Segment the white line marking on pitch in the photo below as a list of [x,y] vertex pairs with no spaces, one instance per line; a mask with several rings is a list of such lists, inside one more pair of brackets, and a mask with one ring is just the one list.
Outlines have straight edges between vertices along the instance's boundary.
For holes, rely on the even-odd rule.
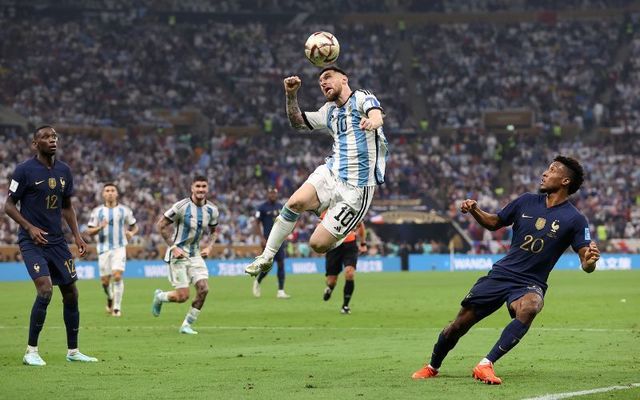
[[[442,330],[441,327],[408,328],[402,327],[334,327],[312,326],[213,326],[197,325],[201,329],[236,330],[284,330],[301,331],[314,330],[357,331],[380,330],[413,331],[425,331]],[[631,333],[636,330],[632,329],[585,328],[584,328],[534,328],[533,330],[557,332],[612,332]],[[163,330],[169,327],[163,325],[153,326],[115,325],[106,325],[98,326],[90,325],[83,328],[98,329],[148,329],[152,330],[157,329]],[[500,331],[505,328],[499,327],[479,327],[472,329],[476,331]],[[28,329],[28,326],[0,326],[0,329]],[[64,329],[64,326],[47,326],[47,329]]]
[[633,388],[640,387],[640,383],[632,383],[632,384],[621,386],[614,386],[573,392],[553,394],[548,394],[541,396],[533,398],[528,398],[523,400],[556,400],[598,393],[602,393],[611,391],[620,390],[632,389]]

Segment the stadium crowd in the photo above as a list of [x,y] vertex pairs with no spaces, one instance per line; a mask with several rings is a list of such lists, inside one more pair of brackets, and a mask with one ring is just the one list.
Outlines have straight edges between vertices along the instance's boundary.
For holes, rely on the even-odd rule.
[[[330,151],[330,142],[324,135],[292,135],[284,109],[282,77],[296,73],[304,79],[299,101],[303,109],[314,109],[323,103],[316,84],[318,70],[303,58],[301,39],[314,30],[332,30],[341,41],[340,65],[350,73],[351,88],[367,88],[377,95],[386,111],[385,126],[391,149],[386,184],[377,191],[378,199],[420,199],[427,207],[454,219],[474,242],[473,252],[500,252],[510,234],[507,228],[491,234],[457,213],[456,203],[467,196],[477,198],[485,209],[496,210],[518,193],[534,190],[547,163],[559,152],[577,155],[587,167],[587,182],[574,199],[589,219],[599,239],[638,237],[640,217],[632,211],[640,206],[640,135],[640,104],[640,39],[633,29],[638,19],[634,14],[627,20],[611,18],[600,21],[546,21],[534,23],[433,25],[403,29],[379,25],[343,24],[285,25],[254,20],[244,23],[167,21],[150,17],[102,21],[95,19],[46,20],[39,24],[28,18],[0,18],[0,103],[29,118],[29,123],[127,128],[131,135],[107,137],[62,133],[61,158],[70,163],[75,174],[78,213],[81,224],[86,224],[90,210],[99,203],[103,183],[114,180],[124,195],[122,201],[133,209],[142,229],[136,241],[152,251],[162,240],[152,225],[164,209],[185,195],[193,172],[203,172],[210,178],[211,200],[222,210],[218,240],[222,244],[259,244],[260,238],[255,235],[251,219],[268,186],[277,186],[283,198],[289,196]],[[513,134],[509,136],[485,133],[481,123],[482,110],[526,107],[534,110],[541,129],[538,135]],[[29,138],[15,130],[3,130],[0,152],[0,201],[5,201],[7,180],[17,161],[30,157]],[[179,110],[187,108],[199,109],[208,120],[209,135],[163,135],[158,130],[172,126],[159,110]],[[554,127],[574,123],[584,132],[599,126],[612,126],[612,132],[592,141],[558,136]],[[306,242],[317,221],[314,216],[305,215],[294,234],[288,249],[293,254],[310,254]],[[418,243],[412,250],[393,243],[376,245],[372,251],[384,254],[406,251],[433,252],[446,250],[446,243]],[[609,72],[624,32],[631,35],[628,60],[617,75]],[[429,115],[427,127],[416,121],[409,89],[416,91]],[[0,220],[0,243],[16,243],[16,229],[5,215]],[[258,126],[262,134],[241,137],[224,135],[224,126]],[[259,3],[271,10],[286,5],[303,12],[310,3],[272,0]],[[211,2],[212,7],[228,7],[214,12],[244,11],[248,2]],[[172,10],[209,3],[174,2],[166,0],[152,6]],[[479,11],[490,11],[509,2],[487,0],[478,3]],[[403,39],[409,35],[412,58],[399,55]],[[96,7],[120,8],[119,1],[95,0]],[[601,1],[575,1],[569,3],[600,9]],[[411,8],[428,2],[401,2],[384,6]],[[606,87],[615,87],[609,103],[601,104]],[[439,126],[452,129],[448,134],[433,134]],[[518,9],[530,9],[530,1],[522,0]],[[299,43],[299,46],[278,46],[273,43]],[[613,6],[626,7],[628,2],[619,0]],[[147,1],[137,1],[136,7],[150,6]],[[455,8],[465,2],[446,3]],[[60,4],[78,4],[71,0]]]
[[[115,181],[122,193],[122,202],[133,209],[140,226],[140,234],[136,241],[152,250],[162,239],[153,225],[162,212],[174,202],[186,196],[192,174],[204,172],[210,179],[211,199],[221,211],[218,241],[224,244],[260,244],[253,226],[253,216],[258,204],[264,201],[267,187],[276,186],[283,199],[289,196],[330,151],[330,143],[325,136],[284,135],[245,137],[212,137],[210,142],[193,144],[181,141],[172,135],[142,134],[122,140],[114,136],[111,140],[81,135],[66,135],[62,132],[60,158],[70,164],[75,174],[76,204],[80,225],[86,226],[91,209],[101,203],[101,191],[103,183]],[[584,187],[572,200],[584,211],[600,240],[636,237],[640,229],[640,219],[632,217],[632,207],[640,205],[640,161],[634,155],[640,153],[640,138],[631,135],[609,136],[606,144],[590,145],[572,139],[515,137],[519,145],[500,151],[496,136],[464,133],[450,136],[400,136],[392,138],[387,180],[376,195],[378,199],[420,199],[431,208],[457,222],[473,240],[508,240],[510,231],[504,230],[491,234],[457,212],[459,200],[469,197],[477,198],[484,209],[497,210],[519,193],[536,190],[540,175],[557,152],[576,155],[585,165],[587,177]],[[0,140],[8,145],[0,149],[0,174],[9,178],[17,160],[29,158],[29,135],[5,134]],[[317,222],[313,215],[305,214],[293,236],[290,251],[295,254],[310,254],[306,243]],[[0,243],[16,243],[16,228],[5,215],[0,221]],[[8,179],[0,184],[0,202],[5,200]],[[396,247],[374,249],[378,254],[399,251]],[[514,168],[507,176],[501,175],[500,165]],[[504,248],[483,249],[481,243],[471,251],[498,251]],[[131,148],[144,149],[144,152],[131,152]],[[503,190],[510,183],[512,190]]]
[[[36,125],[46,121],[56,121],[61,124],[100,126],[168,126],[168,122],[153,111],[160,109],[196,108],[209,118],[211,127],[234,125],[263,125],[267,119],[276,129],[288,126],[283,110],[282,77],[299,73],[305,82],[300,101],[312,109],[320,106],[316,84],[318,70],[304,58],[302,38],[321,26],[307,26],[289,28],[258,23],[236,24],[212,22],[201,24],[164,24],[153,21],[130,23],[123,21],[96,22],[82,21],[36,24],[26,19],[0,19],[0,36],[7,39],[0,42],[0,104],[7,104]],[[407,100],[395,94],[406,92],[406,85],[398,71],[401,67],[394,52],[385,51],[383,46],[394,40],[392,31],[381,26],[341,25],[322,28],[336,32],[343,38],[341,64],[347,71],[353,71],[352,85],[377,92],[389,115],[388,126],[395,129],[408,127]],[[300,46],[273,46],[273,43],[300,43]],[[394,87],[394,95],[382,88]]]

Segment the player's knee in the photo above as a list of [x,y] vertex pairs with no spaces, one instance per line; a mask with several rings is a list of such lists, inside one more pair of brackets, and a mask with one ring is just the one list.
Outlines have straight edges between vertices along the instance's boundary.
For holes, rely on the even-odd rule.
[[198,295],[200,298],[204,298],[208,295],[209,289],[208,287],[202,287],[197,289],[199,290],[197,291]]
[[38,297],[42,298],[48,302],[52,299],[53,290],[51,286],[48,287],[40,288],[38,288],[37,293]]
[[305,211],[306,207],[306,202],[302,199],[298,197],[292,196],[286,204],[285,207],[294,212],[299,214]]
[[326,281],[328,286],[330,286],[335,287],[337,283],[337,276],[328,276]]
[[345,268],[345,279],[348,280],[353,280],[355,276],[355,269],[352,267],[349,267]]
[[542,303],[536,301],[524,302],[519,309],[516,314],[519,319],[533,320],[538,313],[542,310]]
[[320,254],[323,254],[327,252],[329,248],[329,246],[323,245],[319,243],[310,242],[309,244],[313,251]]
[[110,277],[108,276],[103,276],[102,278],[101,276],[101,281],[103,286],[106,285],[108,285],[110,281]]

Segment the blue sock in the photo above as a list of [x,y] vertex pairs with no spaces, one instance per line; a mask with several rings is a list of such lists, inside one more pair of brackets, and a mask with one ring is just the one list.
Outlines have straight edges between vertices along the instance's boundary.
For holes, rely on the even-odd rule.
[[32,307],[30,319],[29,334],[28,345],[34,347],[38,345],[38,341],[39,335],[43,327],[46,318],[47,308],[50,302],[50,297],[45,297],[37,296],[34,303]]
[[285,277],[285,273],[284,262],[282,261],[278,261],[277,264],[277,270],[278,286],[279,290],[284,290]]
[[444,359],[447,355],[450,350],[454,348],[460,338],[449,337],[448,339],[444,334],[444,331],[439,334],[438,340],[434,346],[430,364],[432,367],[438,369],[441,365]]
[[513,319],[505,328],[502,333],[500,338],[489,353],[486,358],[494,363],[519,343],[522,338],[528,331],[529,327],[517,319]]
[[78,348],[79,315],[78,301],[67,303],[63,303],[63,317],[66,329],[67,337],[67,341],[68,349],[74,349]]

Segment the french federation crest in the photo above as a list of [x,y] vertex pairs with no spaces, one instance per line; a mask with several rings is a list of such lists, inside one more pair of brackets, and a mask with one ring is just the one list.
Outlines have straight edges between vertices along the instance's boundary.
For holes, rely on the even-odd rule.
[[38,263],[35,263],[33,266],[34,271],[37,273],[39,273],[40,269],[40,267]]
[[537,230],[541,230],[545,227],[546,223],[546,219],[541,217],[538,217],[535,223],[535,227]]
[[59,178],[62,189],[63,190],[64,190],[66,183],[65,179],[62,177]]
[[50,188],[51,189],[55,189],[57,185],[57,182],[55,178],[49,178],[48,180],[48,184]]

